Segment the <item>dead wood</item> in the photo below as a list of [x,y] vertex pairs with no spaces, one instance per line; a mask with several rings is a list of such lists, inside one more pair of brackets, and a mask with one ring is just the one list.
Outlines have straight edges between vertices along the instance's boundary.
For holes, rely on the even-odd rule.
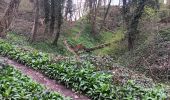
[[105,43],[91,48],[84,48],[85,53],[86,52],[90,52],[100,49],[110,46],[112,43]]
[[80,59],[78,52],[77,54],[75,50],[74,51],[72,47],[71,49],[71,47],[68,43],[66,39],[64,39],[64,43],[68,51],[69,51],[76,56],[77,61],[81,60]]
[[[113,42],[106,43],[90,48],[88,48],[81,44],[75,45],[77,46],[72,46],[68,44],[66,40],[64,40],[64,43],[67,48],[67,50],[71,52],[71,53],[75,55],[79,55],[79,53],[87,52],[91,52],[99,49],[102,49],[111,45]],[[115,43],[118,42],[117,40]]]

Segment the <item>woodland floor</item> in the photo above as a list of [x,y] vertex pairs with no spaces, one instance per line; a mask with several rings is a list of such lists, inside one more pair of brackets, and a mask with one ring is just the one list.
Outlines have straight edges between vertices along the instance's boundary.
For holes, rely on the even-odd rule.
[[57,81],[48,78],[39,72],[36,71],[30,68],[18,63],[19,62],[14,61],[4,57],[0,57],[0,59],[4,61],[4,62],[20,71],[25,75],[29,77],[38,83],[46,87],[47,87],[47,89],[57,92],[61,94],[66,97],[70,97],[74,100],[90,100],[89,98],[85,96],[75,92],[70,89],[67,88],[61,84],[56,82]]
[[[59,83],[58,83],[54,80],[48,78],[39,72],[36,71],[32,69],[27,66],[20,64],[17,62],[9,59],[5,57],[0,57],[0,59],[4,60],[7,64],[12,66],[35,81],[43,85],[49,89],[50,90],[55,91],[67,97],[71,97],[74,100],[90,100],[88,97],[81,94],[75,92],[70,89],[67,88],[63,85]],[[113,74],[115,79],[113,80],[117,80],[118,84],[124,83],[124,81],[126,81],[130,79],[133,80],[135,80],[135,82],[143,85],[146,87],[151,87],[154,85],[154,81],[150,78],[148,78],[143,74],[140,73],[140,74],[134,71],[127,68],[122,67],[118,66],[116,66],[111,70]],[[28,35],[31,30],[33,22],[32,14],[28,12],[20,12],[17,17],[13,22],[13,24],[10,29],[14,31],[15,32],[24,34]],[[166,25],[162,25],[159,27],[163,28],[170,27],[170,24]],[[0,15],[3,15],[2,12],[4,10],[0,11]],[[170,91],[170,87],[169,90],[167,87],[168,91]],[[79,37],[79,35],[76,36]]]
[[[75,92],[70,89],[67,88],[63,85],[59,83],[58,83],[54,80],[48,78],[39,72],[36,71],[32,69],[27,66],[18,63],[18,62],[11,60],[6,57],[0,57],[0,59],[6,63],[7,64],[14,67],[15,68],[20,71],[24,74],[32,79],[38,83],[46,87],[47,87],[47,89],[58,92],[59,93],[66,97],[70,97],[74,100],[91,100],[88,97],[81,94]],[[147,78],[143,75],[135,72],[127,68],[119,67],[114,67],[114,69],[112,71],[115,79],[113,80],[117,80],[118,84],[124,83],[126,81],[130,79],[135,81],[137,83],[135,84],[141,85],[145,87],[150,87],[154,86],[154,83],[152,79],[151,78]],[[170,91],[169,89],[168,91]]]

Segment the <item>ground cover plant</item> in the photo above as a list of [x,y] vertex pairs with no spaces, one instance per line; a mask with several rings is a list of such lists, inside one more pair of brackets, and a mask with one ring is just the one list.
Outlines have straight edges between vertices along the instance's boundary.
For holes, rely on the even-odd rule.
[[[35,80],[40,84],[44,84],[49,90],[60,91],[63,95],[68,96],[76,100],[147,100],[170,100],[170,19],[170,0],[0,0],[0,58],[5,61],[11,66],[21,71],[21,73],[25,74]],[[41,90],[33,94],[29,99],[45,99],[49,100],[53,99],[52,97],[48,98],[45,97],[37,98],[45,93],[40,94]],[[0,99],[10,100],[12,96],[6,97],[3,92]],[[19,91],[27,91],[24,89],[19,89]],[[11,78],[11,74],[5,77]],[[7,93],[11,90],[7,88]],[[46,96],[50,95],[45,92]],[[46,91],[44,88],[42,91]]]
[[71,100],[68,98],[66,98],[55,92],[52,92],[47,90],[42,86],[37,83],[36,83],[32,80],[26,76],[22,74],[18,71],[10,66],[5,65],[4,67],[0,67],[0,100]]
[[165,92],[162,86],[155,87],[148,89],[143,88],[136,85],[132,82],[128,82],[128,83],[121,86],[120,85],[116,85],[112,83],[112,77],[114,77],[111,73],[107,72],[100,71],[96,71],[95,67],[91,64],[87,62],[81,63],[73,62],[69,61],[53,63],[52,62],[47,54],[40,52],[36,51],[31,52],[22,50],[1,40],[0,43],[0,54],[4,56],[6,56],[17,61],[30,67],[38,71],[40,71],[50,78],[54,79],[61,82],[62,83],[66,86],[73,89],[73,90],[81,92],[85,94],[90,97],[94,100],[134,100],[138,99],[143,100],[166,100],[167,97]]

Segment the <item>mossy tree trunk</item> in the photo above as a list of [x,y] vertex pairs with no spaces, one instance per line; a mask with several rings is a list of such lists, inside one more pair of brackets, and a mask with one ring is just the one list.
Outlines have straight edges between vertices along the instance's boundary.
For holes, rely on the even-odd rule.
[[138,26],[140,19],[141,18],[144,11],[144,9],[147,4],[147,1],[149,0],[142,0],[137,2],[139,3],[137,3],[136,8],[133,13],[132,11],[131,13],[130,8],[130,3],[134,3],[136,3],[137,1],[131,1],[129,4],[129,2],[126,1],[128,0],[123,0],[123,5],[122,9],[124,21],[125,25],[127,29],[128,46],[128,49],[131,50],[133,49],[135,44],[135,40],[137,36],[138,32],[139,34],[138,27]]

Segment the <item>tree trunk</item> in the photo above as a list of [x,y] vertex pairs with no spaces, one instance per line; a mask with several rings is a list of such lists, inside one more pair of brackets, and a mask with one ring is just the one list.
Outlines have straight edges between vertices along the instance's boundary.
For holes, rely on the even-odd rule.
[[53,45],[57,45],[58,43],[59,38],[60,34],[61,30],[60,32],[61,28],[61,25],[58,25],[57,32],[55,38],[53,42]]
[[123,0],[123,5],[122,9],[123,17],[124,21],[123,19],[124,23],[124,25],[123,25],[126,29],[129,25],[129,21],[131,17],[130,15],[131,11],[130,13],[130,8],[128,7],[130,7],[128,3],[127,4],[127,0]]
[[134,44],[135,38],[134,33],[135,35],[135,30],[132,31],[131,29],[128,33],[128,47],[129,51],[134,48]]
[[97,36],[95,35],[99,32],[97,32],[97,28],[96,24],[98,11],[100,6],[101,6],[101,0],[94,0],[96,1],[91,1],[92,4],[90,5],[92,8],[91,7],[92,11],[90,12],[91,18],[91,22],[92,28],[91,33],[94,35],[92,36]]
[[53,42],[53,45],[57,45],[59,38],[61,30],[61,28],[63,21],[63,14],[62,16],[63,12],[62,14],[63,10],[63,1],[62,0],[58,0],[60,1],[56,4],[58,4],[57,7],[57,32],[55,38]]
[[50,24],[49,26],[50,16],[50,7],[49,0],[44,0],[44,5],[45,19],[45,25],[44,36],[47,36],[49,34],[49,30]]
[[108,6],[106,10],[106,12],[104,16],[103,23],[102,21],[101,27],[99,33],[100,33],[103,28],[103,27],[105,24],[106,19],[109,12],[110,7],[111,5],[111,1],[113,0],[109,0],[109,2]]
[[15,17],[18,10],[19,4],[20,4],[20,0],[11,0],[11,1],[7,9],[6,10],[4,15],[0,21],[0,37],[5,38],[6,36],[6,32],[10,26],[12,22]]
[[54,30],[56,18],[56,10],[55,3],[56,5],[55,0],[51,0],[51,16],[50,29],[50,35],[52,36],[54,34]]
[[35,2],[36,8],[34,18],[34,23],[31,34],[31,42],[35,41],[37,32],[39,27],[39,20],[38,22],[39,19],[39,15],[40,17],[39,12],[39,0],[35,0],[37,1]]
[[139,32],[138,31],[138,27],[139,21],[143,13],[145,5],[146,5],[147,0],[142,0],[144,1],[140,2],[139,6],[137,7],[134,13],[134,14],[131,19],[130,22],[128,29],[128,49],[130,50],[134,48],[135,40],[137,36],[137,35]]

